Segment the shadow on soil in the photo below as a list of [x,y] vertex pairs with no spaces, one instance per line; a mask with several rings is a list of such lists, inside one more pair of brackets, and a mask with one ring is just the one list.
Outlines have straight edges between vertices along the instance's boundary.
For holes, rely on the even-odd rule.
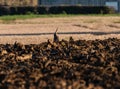
[[[58,34],[63,35],[76,34],[87,34],[98,35],[102,35],[115,34],[120,34],[120,31],[116,32],[58,32]],[[44,35],[53,35],[55,33],[24,33],[22,34],[0,34],[0,36],[31,36]]]

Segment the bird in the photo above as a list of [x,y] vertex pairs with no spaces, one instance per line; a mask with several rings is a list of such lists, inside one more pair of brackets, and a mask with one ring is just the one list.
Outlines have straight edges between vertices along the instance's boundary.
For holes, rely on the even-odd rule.
[[57,34],[58,28],[57,28],[54,34],[54,40],[53,38],[54,42],[58,43],[56,42],[59,42],[59,36]]
[[70,36],[69,41],[69,43],[74,43],[74,40],[72,36]]

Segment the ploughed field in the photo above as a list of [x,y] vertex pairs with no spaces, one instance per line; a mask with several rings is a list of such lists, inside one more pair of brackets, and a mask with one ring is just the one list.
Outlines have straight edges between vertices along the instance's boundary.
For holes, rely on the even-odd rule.
[[115,38],[111,38],[102,40],[75,40],[71,37],[69,41],[63,40],[62,40],[57,43],[49,41],[49,40],[45,42],[38,44],[28,44],[24,45],[20,43],[16,42],[13,44],[0,44],[0,89],[119,89],[120,87],[120,39]]

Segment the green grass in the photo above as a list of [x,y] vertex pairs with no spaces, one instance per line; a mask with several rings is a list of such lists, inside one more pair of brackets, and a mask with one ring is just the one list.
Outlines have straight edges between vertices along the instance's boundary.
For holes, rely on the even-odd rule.
[[120,14],[92,14],[84,15],[82,14],[74,15],[60,14],[56,14],[55,16],[55,14],[41,15],[33,14],[29,14],[31,15],[12,15],[0,16],[0,20],[7,21],[13,21],[21,19],[24,20],[25,19],[38,18],[44,18],[49,17],[47,18],[52,17],[52,18],[55,17],[65,17],[78,16],[120,16]]
[[60,17],[69,16],[73,16],[71,15],[60,14],[58,15],[59,14],[55,15],[50,14],[48,15],[40,15],[32,14],[30,15],[12,15],[0,16],[0,20],[7,21],[14,21],[20,19],[24,20],[25,19],[37,18],[41,18],[52,17]]

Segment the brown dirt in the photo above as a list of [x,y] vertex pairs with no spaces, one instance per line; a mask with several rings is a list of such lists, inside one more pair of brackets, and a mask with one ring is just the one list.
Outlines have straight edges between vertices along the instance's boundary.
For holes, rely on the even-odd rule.
[[50,42],[50,41],[39,44],[24,45],[20,43],[16,43],[12,45],[10,44],[1,44],[0,47],[0,89],[120,89],[120,39],[114,39],[116,38],[110,39],[111,38],[104,40],[88,40],[90,41],[81,40],[73,41],[75,40],[71,38],[69,41],[63,40],[56,43]]
[[[60,38],[63,39],[67,39],[71,36],[73,36],[74,39],[84,39],[88,40],[99,39],[105,39],[111,37],[111,38],[115,37],[116,38],[120,38],[120,18],[116,16],[100,17],[102,16],[74,16],[72,17],[63,17],[45,18],[41,18],[22,20],[17,20],[13,22],[4,22],[0,21],[0,43],[13,43],[16,41],[21,42],[24,44],[35,43],[39,43],[44,41],[48,39],[52,39],[53,37],[53,35],[51,34],[42,35],[42,33],[54,33],[57,27],[59,28],[58,33],[62,33],[60,32],[67,33],[77,32],[80,34],[59,34]],[[35,34],[40,34],[38,35],[33,35]],[[23,34],[23,35],[21,35],[19,34]],[[24,34],[28,34],[26,35],[24,35]],[[104,33],[106,32],[107,34]],[[10,35],[11,34],[13,35]]]
[[[104,17],[82,16],[78,16],[76,17],[71,17],[49,18],[42,18],[27,20],[18,20],[13,22],[7,23],[3,23],[1,20],[0,29],[0,85],[0,89],[58,89],[119,89],[120,87],[120,49],[120,30],[119,32],[120,26],[120,17]],[[58,32],[60,39],[64,39],[57,43],[49,41],[47,42],[42,42],[48,39],[53,39],[53,34],[58,26],[59,30]],[[65,41],[71,36],[76,39],[87,39],[85,40],[79,40],[75,41],[71,38],[69,41]],[[15,43],[13,44],[4,44],[6,43]],[[101,40],[93,40],[95,39],[103,39]],[[72,34],[76,32],[78,34]],[[36,44],[40,42],[42,44]],[[22,44],[17,42],[22,42]],[[28,44],[30,45],[23,45]]]

